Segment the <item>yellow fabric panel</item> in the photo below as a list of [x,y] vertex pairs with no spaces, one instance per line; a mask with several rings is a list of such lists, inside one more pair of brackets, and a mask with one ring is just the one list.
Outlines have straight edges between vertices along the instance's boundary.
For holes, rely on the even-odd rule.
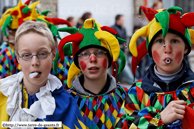
[[70,67],[69,70],[67,80],[67,85],[70,89],[71,87],[71,85],[72,81],[75,77],[81,70],[73,63],[75,62],[73,62]]
[[[25,86],[23,86],[23,98],[24,102],[23,100],[24,106],[23,108],[28,108],[28,94],[25,88]],[[20,84],[21,89],[22,89],[22,85]],[[22,105],[21,106],[22,108]]]
[[79,124],[81,125],[82,129],[86,129],[86,127],[83,122],[78,119]]
[[144,91],[143,96],[142,103],[146,106],[148,102],[149,98],[149,97]]
[[93,28],[95,23],[95,19],[91,18],[90,19],[86,19],[84,23],[84,27],[85,29],[89,29]]
[[[9,116],[6,112],[7,104],[6,105],[7,99],[7,97],[3,95],[1,91],[0,92],[0,127],[1,129],[2,121],[9,121]],[[3,129],[5,129],[4,127]]]
[[112,50],[113,57],[113,61],[116,61],[119,56],[120,52],[120,47],[118,41],[113,35],[108,32],[104,31],[96,31],[98,32],[94,32],[96,33],[94,34],[96,38],[100,40],[101,42],[101,40],[105,40],[107,45],[108,47],[109,45],[111,52]]
[[149,35],[148,29],[149,31],[149,25],[148,25],[146,26],[145,26],[136,31],[133,35],[130,41],[129,45],[129,49],[133,56],[137,57],[138,56],[136,43],[138,38],[141,36],[146,37]]
[[137,127],[133,122],[130,127],[130,129],[137,129]]
[[149,43],[153,37],[158,31],[162,29],[162,28],[159,22],[156,22],[155,18],[148,24],[150,25],[149,28],[149,34],[148,39],[149,37]]
[[191,43],[193,43],[194,45],[194,30],[193,29],[189,29],[189,33],[191,38]]

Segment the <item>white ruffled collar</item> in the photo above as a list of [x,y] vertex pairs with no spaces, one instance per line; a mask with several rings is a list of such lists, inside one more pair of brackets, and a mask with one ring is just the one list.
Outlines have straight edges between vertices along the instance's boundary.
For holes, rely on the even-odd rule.
[[7,102],[7,107],[6,111],[7,113],[10,117],[9,121],[33,121],[37,119],[37,118],[41,119],[46,118],[46,115],[52,115],[54,112],[56,107],[55,102],[55,100],[51,93],[52,92],[56,89],[58,89],[63,86],[62,85],[61,81],[56,77],[53,75],[49,74],[48,79],[46,85],[40,88],[39,92],[35,94],[38,99],[38,100],[31,105],[29,109],[21,107],[22,99],[22,94],[20,84],[23,78],[23,72],[18,72],[20,73],[9,76],[6,78],[0,80],[0,90],[2,93],[3,94],[8,97]]

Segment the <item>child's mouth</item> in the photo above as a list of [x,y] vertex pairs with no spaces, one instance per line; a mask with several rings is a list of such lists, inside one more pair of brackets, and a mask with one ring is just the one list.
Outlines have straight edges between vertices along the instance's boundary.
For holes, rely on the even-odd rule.
[[169,64],[173,61],[169,58],[165,58],[164,61],[166,64]]
[[41,72],[34,72],[30,74],[29,75],[30,78],[34,78],[41,74]]

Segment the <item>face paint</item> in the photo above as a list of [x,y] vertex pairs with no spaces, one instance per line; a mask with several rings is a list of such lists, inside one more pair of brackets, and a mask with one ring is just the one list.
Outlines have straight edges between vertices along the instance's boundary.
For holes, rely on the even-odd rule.
[[109,60],[105,59],[103,61],[103,68],[106,69],[107,69],[108,65],[108,61]]
[[155,50],[154,50],[152,54],[153,56],[154,61],[158,64],[160,60],[160,56],[158,52]]
[[183,55],[181,51],[178,51],[176,54],[175,59],[178,64],[180,64],[182,60],[183,56],[182,58]]
[[165,48],[165,51],[169,52],[167,51],[172,51],[172,47],[169,45],[165,45],[164,50]]
[[80,64],[81,69],[84,71],[85,71],[86,67],[86,63],[83,61],[81,61]]
[[97,60],[95,56],[91,56],[89,60],[91,63],[91,61],[95,61],[96,63]]

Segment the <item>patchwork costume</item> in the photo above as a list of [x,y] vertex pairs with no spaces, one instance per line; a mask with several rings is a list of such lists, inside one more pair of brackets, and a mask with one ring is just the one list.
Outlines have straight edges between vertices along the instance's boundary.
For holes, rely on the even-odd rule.
[[[35,2],[30,5],[29,6],[30,0],[27,0],[23,5],[20,0],[17,6],[13,6],[15,7],[9,9],[5,12],[0,20],[0,27],[2,27],[2,31],[5,36],[8,37],[6,30],[7,27],[13,30],[16,30],[24,21],[29,20],[38,21],[42,21],[46,23],[48,27],[51,31],[54,37],[58,37],[60,40],[61,38],[57,29],[56,25],[65,24],[69,26],[71,26],[69,22],[65,20],[57,18],[50,18],[46,16],[50,11],[44,11],[40,13],[36,10],[36,5],[41,2],[39,1]],[[14,43],[10,43],[9,41],[4,41],[0,47],[0,78],[4,78],[10,75],[17,74],[20,70],[21,72],[21,68],[17,61],[15,56]],[[70,65],[73,61],[70,57],[65,57],[66,61],[64,62],[58,62],[58,67],[60,72],[56,75],[52,69],[51,73],[57,76],[64,84],[65,89],[66,87],[66,80],[68,69]],[[61,67],[61,66],[65,66],[66,67]]]
[[[84,24],[80,29],[68,27],[64,28],[60,28],[59,31],[64,31],[72,34],[66,37],[61,40],[58,47],[59,51],[56,55],[55,62],[57,62],[59,58],[64,61],[64,55],[69,56],[73,55],[74,62],[71,64],[68,75],[67,80],[67,84],[69,88],[72,88],[67,91],[75,98],[84,120],[84,124],[91,129],[106,129],[104,128],[112,129],[115,127],[115,123],[118,112],[128,91],[127,87],[121,86],[116,84],[115,78],[109,74],[107,74],[107,82],[102,90],[99,94],[95,94],[84,88],[83,84],[84,82],[84,75],[79,73],[81,72],[78,63],[78,57],[79,53],[85,49],[90,48],[99,48],[107,52],[110,67],[112,64],[113,71],[113,75],[116,76],[117,72],[116,60],[120,55],[121,63],[117,73],[121,73],[125,65],[126,59],[124,53],[120,49],[118,40],[124,41],[117,36],[117,32],[113,29],[106,26],[103,26],[97,23],[95,23],[95,19],[91,18],[86,20]],[[56,67],[54,64],[54,71]],[[75,76],[77,78],[74,80]]]
[[23,72],[19,72],[18,74],[15,74],[0,80],[0,125],[2,121],[41,121],[45,122],[54,121],[61,121],[62,123],[62,127],[60,128],[67,129],[75,129],[79,128],[80,129],[85,128],[85,125],[83,123],[83,119],[81,115],[77,105],[74,99],[62,86],[62,84],[58,78],[53,75],[49,74],[48,79],[46,85],[40,88],[39,92],[36,93],[32,95],[28,94],[23,83]]
[[[176,129],[180,128],[185,127],[185,123],[180,120],[177,120],[170,124],[164,125],[161,119],[160,114],[169,103],[174,100],[183,100],[187,102],[187,105],[194,103],[194,74],[190,68],[184,58],[182,62],[182,67],[168,83],[163,80],[157,75],[156,64],[154,63],[150,66],[145,75],[142,79],[133,84],[131,88],[119,113],[118,117],[116,121],[116,129],[124,129],[129,128],[133,129],[144,128],[172,128]],[[135,75],[137,65],[145,54],[148,53],[152,57],[151,47],[155,38],[160,34],[165,38],[166,34],[170,32],[179,36],[180,36],[188,47],[188,51],[185,55],[189,54],[191,50],[191,41],[193,44],[193,30],[188,30],[188,28],[194,25],[193,22],[188,22],[193,20],[194,13],[188,13],[181,16],[180,12],[182,9],[178,7],[171,7],[166,10],[165,9],[157,10],[141,6],[140,9],[142,9],[150,22],[148,25],[143,27],[134,33],[130,42],[129,48],[133,56],[132,61],[132,70]],[[146,37],[146,41],[144,41],[137,49],[136,45],[136,41],[139,36]],[[184,116],[185,118],[189,118],[189,116]],[[188,112],[185,114],[189,114]]]

